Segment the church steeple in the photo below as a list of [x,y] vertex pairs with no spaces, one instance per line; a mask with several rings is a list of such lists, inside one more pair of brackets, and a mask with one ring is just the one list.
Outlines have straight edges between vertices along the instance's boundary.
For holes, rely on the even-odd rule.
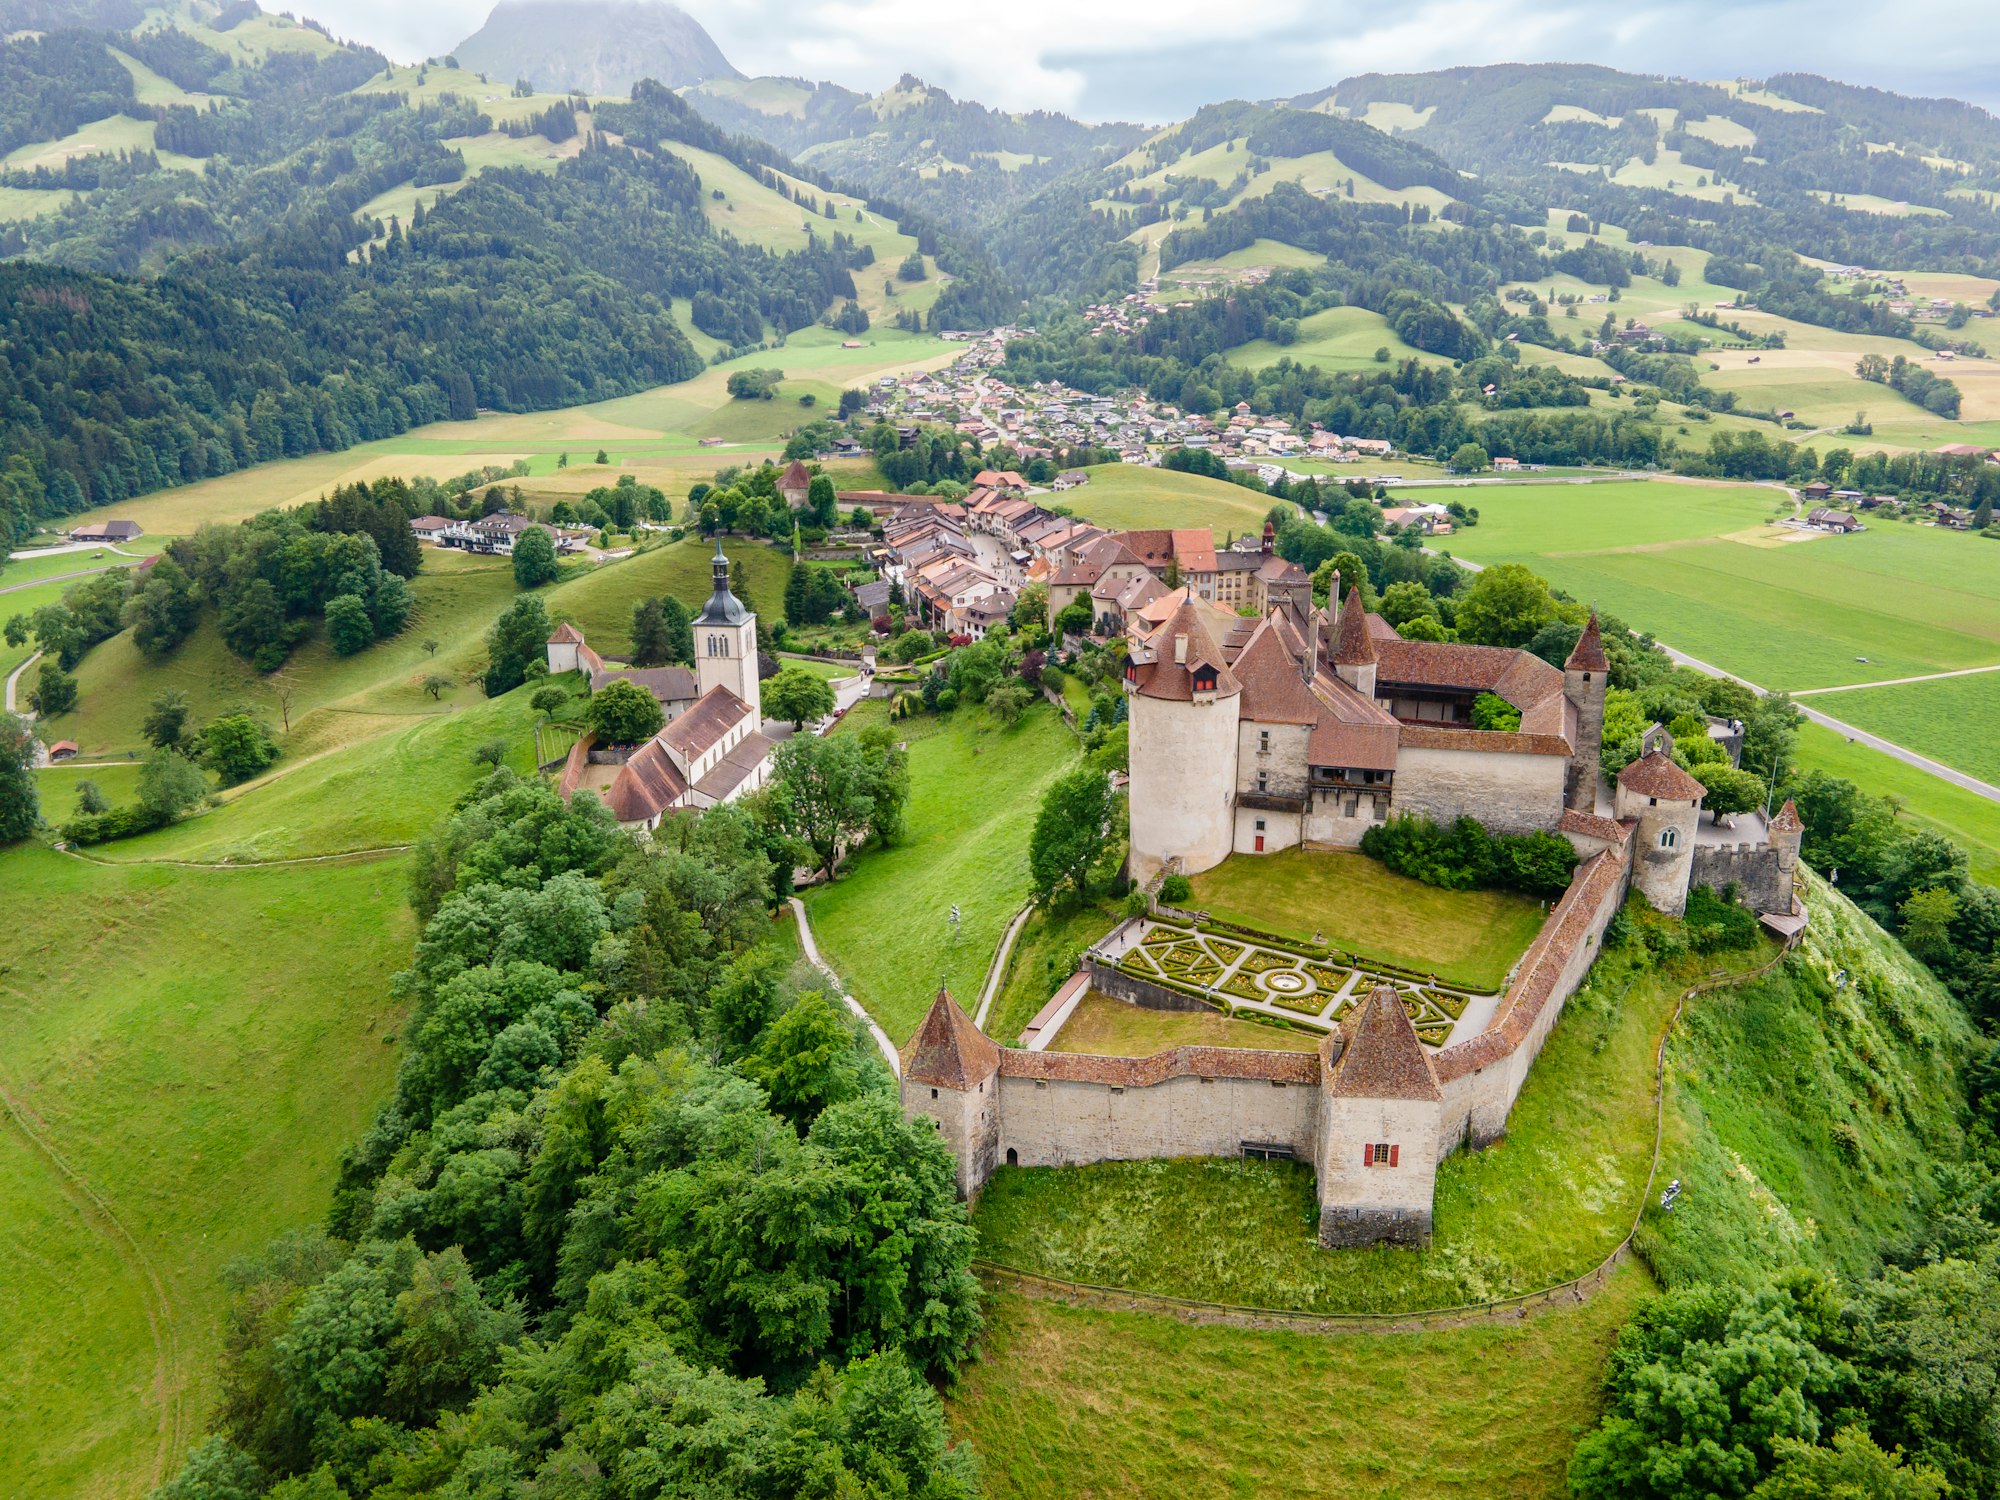
[[712,562],[712,594],[694,623],[698,625],[711,624],[737,626],[750,616],[750,612],[732,592],[729,579],[730,564],[718,539]]
[[719,540],[712,560],[713,592],[693,624],[696,648],[695,668],[698,686],[704,694],[716,686],[725,687],[751,707],[754,727],[762,721],[756,617],[732,591],[729,582],[730,565]]

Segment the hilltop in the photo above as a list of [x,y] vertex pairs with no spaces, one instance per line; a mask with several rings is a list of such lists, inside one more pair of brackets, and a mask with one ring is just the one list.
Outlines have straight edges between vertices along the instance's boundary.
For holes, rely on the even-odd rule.
[[676,88],[716,79],[734,80],[741,77],[699,22],[678,7],[659,0],[501,0],[478,30],[452,50],[460,66],[501,79],[526,79],[542,90],[595,95],[627,95],[639,79],[651,79]]

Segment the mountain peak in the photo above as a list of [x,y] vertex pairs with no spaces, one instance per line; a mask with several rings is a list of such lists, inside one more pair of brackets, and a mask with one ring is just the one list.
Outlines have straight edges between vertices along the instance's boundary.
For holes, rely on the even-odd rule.
[[639,78],[652,78],[676,90],[708,79],[741,77],[697,20],[666,0],[500,0],[480,29],[453,50],[460,65],[505,82],[524,77],[542,91],[624,96]]

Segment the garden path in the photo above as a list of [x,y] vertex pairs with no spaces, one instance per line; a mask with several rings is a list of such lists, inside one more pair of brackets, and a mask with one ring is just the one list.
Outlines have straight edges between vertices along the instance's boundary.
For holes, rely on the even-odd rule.
[[795,896],[788,899],[796,921],[802,946],[806,959],[827,978],[846,1007],[864,1023],[885,1059],[892,1074],[900,1077],[900,1058],[895,1046],[887,1034],[846,989],[833,969],[823,959],[813,936],[803,903]]

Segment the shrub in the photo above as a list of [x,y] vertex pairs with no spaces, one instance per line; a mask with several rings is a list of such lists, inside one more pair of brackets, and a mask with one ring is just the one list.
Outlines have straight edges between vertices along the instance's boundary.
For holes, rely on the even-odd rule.
[[1192,898],[1192,883],[1185,875],[1175,874],[1168,876],[1163,880],[1160,890],[1160,900],[1168,905],[1181,906]]
[[1437,888],[1459,890],[1486,888],[1518,890],[1536,896],[1557,896],[1568,886],[1577,860],[1574,848],[1562,836],[1542,831],[1523,835],[1492,834],[1474,818],[1460,817],[1447,827],[1417,814],[1401,815],[1369,829],[1362,837],[1361,850],[1397,873]]
[[238,713],[213,720],[202,732],[203,763],[216,772],[223,786],[235,785],[254,776],[270,765],[278,757],[278,748],[269,731],[262,723],[248,715]]
[[1758,929],[1757,917],[1729,897],[1719,896],[1707,886],[1694,886],[1689,891],[1683,917],[1689,942],[1695,951],[1704,953],[1742,948],[1755,942]]
[[133,836],[164,826],[169,820],[157,810],[143,805],[133,805],[95,814],[79,816],[60,828],[60,836],[68,843],[80,846],[96,844]]

